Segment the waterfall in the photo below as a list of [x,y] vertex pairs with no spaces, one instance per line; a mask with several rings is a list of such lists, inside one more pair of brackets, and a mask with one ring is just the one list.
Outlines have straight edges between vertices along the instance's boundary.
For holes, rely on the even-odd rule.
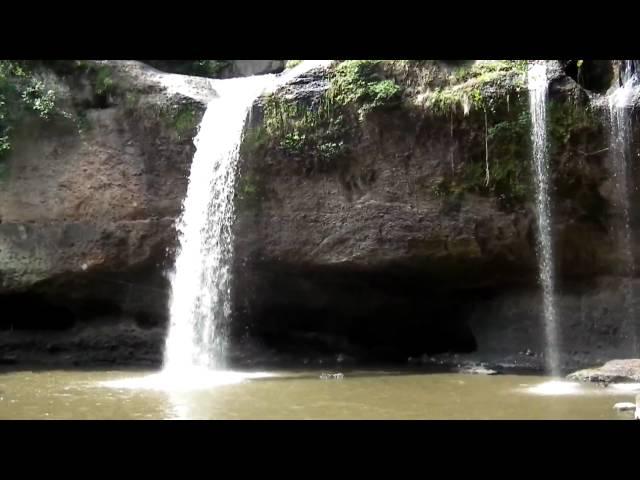
[[546,66],[545,62],[533,62],[529,65],[528,74],[528,83],[532,129],[531,133],[533,153],[533,160],[536,182],[536,196],[538,235],[538,251],[539,277],[543,292],[543,302],[545,341],[545,357],[547,369],[553,376],[558,376],[560,373],[554,290],[553,252],[552,243],[549,184],[549,164],[546,115],[548,83]]
[[630,337],[633,347],[634,355],[639,355],[638,336],[635,318],[633,287],[632,281],[635,274],[635,260],[632,247],[633,243],[631,225],[630,202],[631,144],[631,132],[632,122],[631,113],[634,99],[640,87],[640,81],[637,70],[638,61],[627,60],[622,63],[620,74],[620,85],[609,97],[610,135],[610,148],[615,179],[615,194],[617,206],[621,214],[621,225],[617,228],[618,236],[618,246],[624,265],[623,295],[625,308],[627,315],[623,332]]
[[194,142],[196,149],[191,168],[186,196],[177,226],[179,245],[176,254],[175,266],[171,275],[170,322],[165,348],[164,371],[183,372],[194,369],[217,370],[225,368],[225,330],[231,311],[231,272],[233,253],[232,227],[234,219],[234,189],[239,151],[246,120],[256,98],[290,79],[314,67],[326,65],[329,61],[305,61],[295,68],[278,75],[267,75],[211,81],[217,96],[207,106]]

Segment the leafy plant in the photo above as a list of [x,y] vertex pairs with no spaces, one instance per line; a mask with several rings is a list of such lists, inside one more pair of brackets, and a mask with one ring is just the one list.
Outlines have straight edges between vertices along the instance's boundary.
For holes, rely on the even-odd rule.
[[480,61],[470,67],[460,67],[450,76],[450,85],[440,87],[429,93],[426,98],[426,104],[435,114],[443,115],[462,107],[467,114],[471,109],[482,111],[495,111],[496,103],[510,94],[517,94],[525,87],[526,79],[527,62],[520,60],[498,60],[496,61]]
[[337,65],[332,73],[330,87],[327,95],[337,104],[344,107],[356,106],[361,119],[367,112],[375,109],[396,104],[401,100],[402,88],[393,81],[382,78],[378,72],[379,60],[347,60]]
[[197,126],[197,121],[193,109],[189,107],[183,107],[175,114],[174,119],[174,123],[175,129],[178,134],[179,138],[184,138]]
[[[379,61],[365,60],[348,60],[337,65],[330,73],[330,85],[327,91],[318,99],[313,100],[308,104],[273,94],[264,98],[264,115],[262,136],[266,135],[270,144],[289,156],[302,157],[310,169],[325,169],[335,165],[335,161],[348,153],[350,140],[359,123],[370,111],[395,105],[401,100],[402,88],[392,80],[383,78],[379,68]],[[293,63],[289,61],[286,68],[292,67]],[[251,141],[257,147],[257,142]]]
[[52,90],[46,90],[42,81],[33,79],[29,86],[22,91],[21,97],[24,104],[28,106],[42,118],[47,119],[54,110],[55,108],[55,92]]
[[277,95],[269,95],[264,100],[264,117],[262,129],[254,129],[255,133],[248,135],[244,143],[251,142],[256,148],[267,143],[273,146],[289,156],[303,157],[308,164],[308,168],[328,168],[336,160],[347,152],[347,140],[350,134],[340,108],[330,97],[324,97],[311,107],[299,104],[292,100],[288,100]]
[[0,158],[11,150],[11,133],[14,127],[25,113],[34,113],[45,120],[56,114],[61,113],[56,110],[56,96],[54,90],[46,88],[45,84],[28,69],[28,62],[4,60],[0,60]]
[[95,92],[99,95],[104,95],[109,93],[113,90],[114,86],[114,82],[111,76],[112,74],[111,69],[105,66],[99,68],[96,74],[95,83]]

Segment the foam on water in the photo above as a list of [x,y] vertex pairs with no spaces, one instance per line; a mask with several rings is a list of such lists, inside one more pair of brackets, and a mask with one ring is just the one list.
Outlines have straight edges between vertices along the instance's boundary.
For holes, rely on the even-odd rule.
[[236,384],[255,379],[274,377],[278,374],[266,372],[245,372],[228,370],[220,371],[211,370],[204,368],[195,368],[186,374],[174,373],[162,371],[158,373],[141,377],[134,377],[100,382],[99,386],[117,389],[148,390],[171,391],[189,391],[206,390],[225,385]]
[[537,395],[546,395],[550,396],[563,395],[578,395],[584,393],[584,391],[579,383],[559,380],[552,380],[528,388],[527,392]]
[[611,384],[607,387],[618,392],[633,393],[640,392],[640,383],[619,383],[615,384]]

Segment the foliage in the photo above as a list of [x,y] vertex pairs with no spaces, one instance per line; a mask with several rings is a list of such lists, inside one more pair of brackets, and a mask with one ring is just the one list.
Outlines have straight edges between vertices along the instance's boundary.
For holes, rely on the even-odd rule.
[[450,76],[450,85],[434,89],[426,98],[426,104],[436,115],[443,115],[462,107],[466,115],[471,109],[487,111],[494,111],[500,99],[510,94],[517,94],[525,87],[527,62],[518,60],[500,60],[498,61],[480,61],[470,67],[466,66],[459,68]]
[[556,151],[560,146],[569,144],[574,136],[582,132],[590,132],[599,127],[600,123],[598,116],[590,108],[576,104],[570,101],[560,102],[554,101],[550,101],[548,107],[548,127],[552,153]]
[[183,139],[187,137],[196,127],[198,122],[194,111],[192,107],[187,106],[183,106],[176,112],[173,118],[174,126],[179,138]]
[[52,90],[46,90],[43,82],[36,80],[32,80],[32,82],[23,90],[21,95],[22,101],[41,117],[47,119],[54,110],[55,108],[55,92]]
[[461,83],[472,79],[477,80],[483,83],[494,80],[505,74],[509,74],[513,72],[522,75],[526,75],[528,62],[525,60],[496,60],[492,61],[479,61],[468,67],[464,66],[457,69],[453,74],[455,83]]
[[402,88],[393,81],[382,78],[378,71],[380,60],[347,60],[337,65],[332,73],[330,87],[327,95],[338,105],[344,107],[357,105],[360,118],[364,117],[369,111],[383,107],[397,105],[401,99]]
[[[383,78],[379,71],[379,61],[363,60],[349,60],[341,63],[331,70],[329,76],[330,84],[327,90],[321,97],[306,102],[287,98],[282,95],[272,94],[265,97],[263,104],[264,117],[262,126],[248,133],[243,144],[247,148],[256,149],[266,145],[273,146],[286,155],[304,159],[306,168],[310,170],[325,170],[335,166],[337,160],[347,155],[349,150],[349,143],[360,122],[371,111],[399,104],[403,89],[393,81]],[[286,68],[290,68],[293,61],[289,61]]]
[[[198,117],[196,109],[193,104],[181,104],[183,105],[167,104],[161,104],[149,105],[152,111],[154,116],[163,122],[166,128],[175,132],[180,140],[193,138],[193,134],[198,125]],[[132,102],[133,107],[138,100],[137,96],[132,96],[129,101]]]
[[[458,198],[465,193],[471,193],[495,197],[502,207],[509,209],[528,200],[533,192],[530,159],[530,119],[526,100],[517,95],[513,105],[507,107],[504,102],[495,106],[496,110],[492,119],[482,112],[472,112],[467,120],[459,125],[460,135],[472,135],[469,139],[468,154],[464,164],[458,171],[442,179],[433,189],[434,196],[441,198]],[[487,177],[487,165],[489,174]]]
[[46,88],[45,84],[31,72],[28,66],[28,62],[20,61],[0,60],[0,158],[11,150],[11,132],[18,121],[26,114],[35,114],[39,117],[46,120],[56,113],[56,96],[54,91]]
[[490,177],[487,183],[485,175],[485,167],[482,162],[477,161],[470,165],[465,174],[465,185],[467,190],[491,195],[497,198],[503,206],[510,207],[525,201],[532,195],[531,168],[529,159],[528,126],[528,116],[523,114],[519,120],[501,122],[491,129],[489,135],[490,148],[489,165]]
[[314,163],[315,167],[322,166],[327,167],[335,160],[346,153],[346,143],[349,133],[346,124],[344,115],[340,114],[339,109],[331,98],[324,97],[310,108],[277,95],[270,95],[265,98],[263,127],[260,131],[256,129],[247,140],[258,146],[268,142],[287,155],[292,156],[305,156]]
[[[264,99],[264,118],[261,126],[247,133],[243,147],[255,149],[274,148],[292,157],[301,159],[317,168],[337,165],[336,161],[347,156],[362,127],[361,123],[373,110],[396,106],[403,100],[416,100],[412,97],[417,90],[421,95],[420,113],[450,119],[452,132],[456,121],[456,130],[465,143],[465,159],[431,188],[435,196],[454,203],[468,193],[490,196],[497,199],[503,208],[513,208],[531,199],[534,189],[531,166],[530,121],[526,87],[527,61],[486,61],[460,67],[443,77],[439,66],[429,61],[406,61],[348,60],[340,63],[329,72],[329,89],[318,99],[302,101],[275,94]],[[548,114],[551,155],[558,148],[578,148],[600,123],[589,109],[567,102],[558,104],[551,100]],[[434,81],[424,90],[425,83],[420,83],[422,73]],[[452,115],[459,108],[464,110],[465,116]],[[403,79],[415,82],[409,86]],[[422,68],[425,72],[409,72]],[[413,75],[402,75],[405,70]]]
[[112,74],[111,70],[108,66],[104,66],[97,69],[96,76],[94,82],[94,90],[96,94],[101,95],[105,95],[111,93],[114,87],[114,82],[111,76]]

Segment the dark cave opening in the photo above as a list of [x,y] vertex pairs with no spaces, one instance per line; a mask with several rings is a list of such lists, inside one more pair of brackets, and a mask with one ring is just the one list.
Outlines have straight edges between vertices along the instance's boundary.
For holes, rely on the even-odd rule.
[[388,272],[311,272],[280,272],[270,271],[262,273],[260,283],[251,287],[251,299],[237,312],[231,325],[231,334],[235,339],[245,334],[258,339],[268,347],[281,353],[298,357],[318,355],[348,355],[360,361],[406,362],[409,357],[442,353],[471,353],[477,349],[475,337],[467,321],[471,304],[460,292],[436,288],[420,277],[398,276]]
[[37,294],[23,293],[17,294],[0,296],[0,310],[2,314],[0,318],[0,330],[26,330],[63,331],[72,329],[75,325],[77,320],[76,314],[69,308],[54,303]]
[[612,62],[609,60],[566,60],[564,63],[564,70],[566,74],[587,90],[602,94],[605,93],[612,86],[614,78],[614,71]]

